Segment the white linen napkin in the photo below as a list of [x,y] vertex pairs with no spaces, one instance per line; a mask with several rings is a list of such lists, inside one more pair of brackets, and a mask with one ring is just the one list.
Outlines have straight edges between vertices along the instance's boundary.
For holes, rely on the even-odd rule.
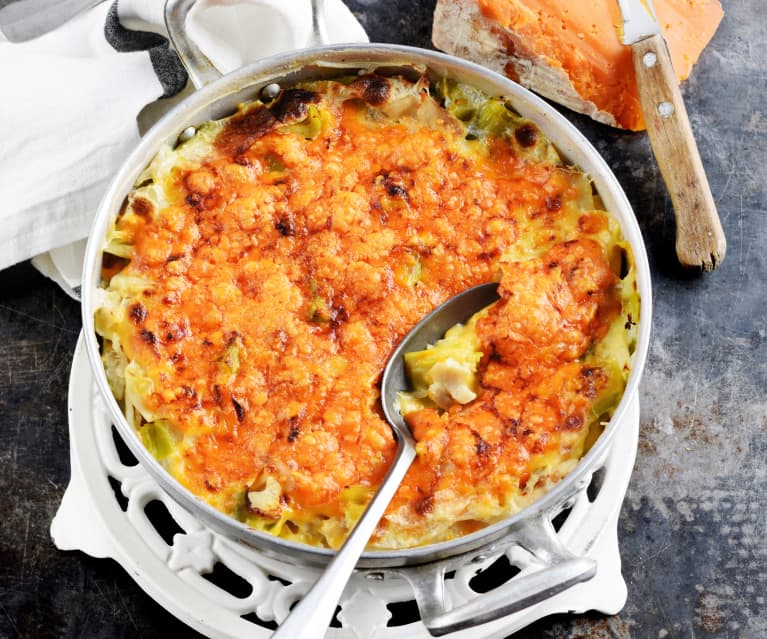
[[[113,175],[140,138],[137,118],[155,119],[169,101],[157,99],[175,95],[184,88],[187,76],[174,52],[167,46],[160,0],[123,0],[102,3],[47,34],[25,43],[0,42],[0,77],[3,81],[0,108],[0,270],[34,256],[33,263],[74,297],[78,295],[84,243],[99,201]],[[199,0],[186,22],[190,36],[222,73],[275,53],[308,46],[311,35],[311,0]],[[368,41],[364,30],[341,0],[325,0],[328,43]]]

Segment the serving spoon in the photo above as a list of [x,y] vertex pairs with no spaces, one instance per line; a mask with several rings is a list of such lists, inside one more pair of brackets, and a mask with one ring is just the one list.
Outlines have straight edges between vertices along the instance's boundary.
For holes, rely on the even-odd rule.
[[489,283],[468,289],[451,298],[423,318],[402,340],[394,350],[384,370],[381,383],[381,401],[384,414],[396,437],[397,447],[393,461],[384,479],[361,517],[342,546],[310,590],[292,610],[287,618],[272,635],[274,639],[314,639],[323,635],[335,612],[338,601],[359,558],[416,455],[414,439],[397,406],[397,394],[409,387],[403,357],[406,352],[422,350],[440,339],[448,329],[457,324],[464,323],[475,313],[498,299],[497,283]]

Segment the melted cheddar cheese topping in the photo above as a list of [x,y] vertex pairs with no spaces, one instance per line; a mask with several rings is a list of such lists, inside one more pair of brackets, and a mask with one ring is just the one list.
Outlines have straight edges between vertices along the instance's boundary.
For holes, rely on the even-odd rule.
[[572,468],[619,397],[627,374],[638,311],[631,256],[615,222],[602,208],[586,175],[565,164],[534,124],[511,111],[504,102],[459,85],[370,74],[285,88],[274,101],[244,103],[232,117],[203,124],[189,141],[163,148],[138,180],[106,241],[101,301],[94,318],[103,342],[102,356],[112,389],[145,445],[178,481],[215,507],[257,529],[309,544],[338,547],[391,463],[395,442],[380,409],[378,381],[391,350],[415,323],[442,301],[473,285],[500,279],[503,311],[478,321],[477,333],[486,351],[479,365],[483,389],[476,399],[459,408],[421,410],[409,418],[418,443],[418,457],[371,540],[371,548],[407,547],[455,537],[502,518],[529,503]]

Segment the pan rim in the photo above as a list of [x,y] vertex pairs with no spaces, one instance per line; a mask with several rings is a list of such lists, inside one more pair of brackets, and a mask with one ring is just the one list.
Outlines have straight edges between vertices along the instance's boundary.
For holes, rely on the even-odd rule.
[[124,162],[112,181],[99,206],[89,235],[84,264],[82,292],[82,320],[88,358],[102,397],[120,435],[143,466],[172,498],[218,532],[268,553],[304,564],[323,565],[335,554],[334,550],[286,540],[252,529],[215,509],[177,482],[143,446],[123,415],[109,387],[101,360],[93,317],[98,288],[101,251],[107,228],[138,175],[163,144],[227,98],[308,68],[347,69],[419,65],[436,74],[448,71],[452,77],[472,76],[480,88],[493,87],[524,115],[534,120],[567,158],[590,175],[611,214],[619,221],[624,238],[630,243],[633,252],[640,298],[639,332],[630,375],[622,397],[610,422],[589,452],[580,459],[576,467],[547,493],[519,512],[473,533],[449,541],[403,549],[366,551],[361,558],[359,566],[375,568],[423,564],[478,550],[507,535],[517,526],[555,511],[576,492],[585,489],[584,483],[605,457],[614,435],[623,420],[631,399],[638,391],[648,352],[651,318],[651,284],[647,254],[639,225],[622,187],[602,157],[580,131],[562,115],[540,98],[511,80],[473,63],[445,54],[409,46],[381,44],[356,44],[327,46],[271,57],[232,72],[192,93],[154,125]]

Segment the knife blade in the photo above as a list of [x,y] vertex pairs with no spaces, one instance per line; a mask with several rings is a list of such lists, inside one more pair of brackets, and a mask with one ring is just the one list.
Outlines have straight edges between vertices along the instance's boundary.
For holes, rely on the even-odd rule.
[[98,4],[101,0],[17,0],[0,8],[0,41],[5,40],[16,43],[30,40],[45,34],[63,24],[79,13]]
[[619,5],[623,19],[622,32],[622,40],[625,45],[631,45],[643,39],[660,33],[659,27],[651,0],[618,0]]
[[618,0],[623,20],[621,37],[624,44],[631,47],[639,97],[652,149],[672,200],[676,221],[675,247],[678,259],[683,266],[700,268],[705,271],[711,271],[721,263],[726,253],[726,239],[689,121],[669,52],[656,18],[652,0]]

